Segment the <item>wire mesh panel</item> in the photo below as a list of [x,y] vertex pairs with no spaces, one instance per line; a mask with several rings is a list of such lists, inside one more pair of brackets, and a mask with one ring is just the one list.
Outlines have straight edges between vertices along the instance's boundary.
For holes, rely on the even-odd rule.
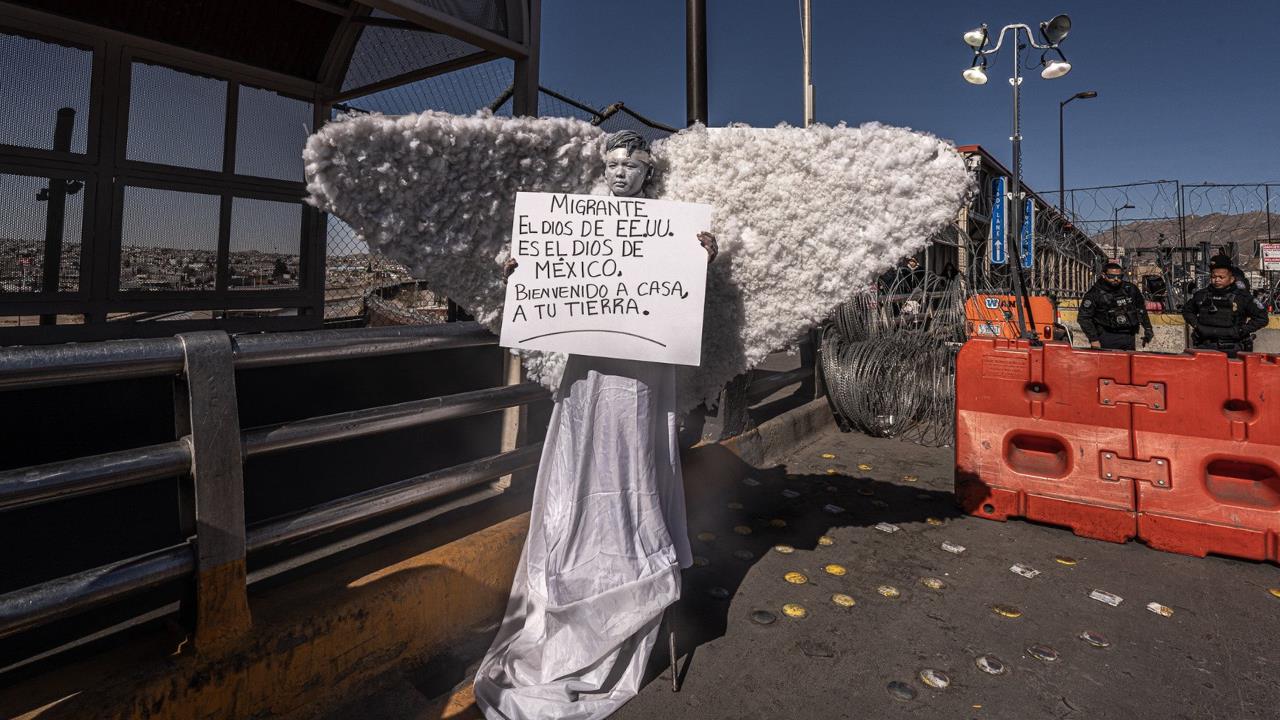
[[364,28],[354,50],[342,87],[343,92],[359,88],[409,72],[432,66],[479,52],[479,48],[450,36],[422,30],[371,25]]
[[241,86],[238,93],[235,170],[237,174],[296,181],[303,181],[302,150],[312,129],[312,103],[283,96],[277,93],[248,86]]
[[[0,293],[27,293],[78,290],[80,286],[79,273],[81,249],[84,188],[82,182],[44,177],[0,173]],[[45,287],[45,259],[58,262],[57,287]],[[59,185],[65,198],[63,211],[59,218],[56,208],[50,208],[49,192]],[[51,249],[46,243],[50,235],[50,221],[56,224],[51,235],[59,245]]]
[[1067,191],[1068,212],[1073,222],[1095,240],[1111,258],[1120,258],[1139,248],[1156,247],[1162,234],[1167,243],[1180,244],[1179,207],[1179,191],[1177,181],[1155,181],[1123,185],[1072,189]]
[[[1066,192],[1067,207],[1072,221],[1097,243],[1107,260],[1119,262],[1126,270],[1130,280],[1145,290],[1150,289],[1149,298],[1177,308],[1185,298],[1184,281],[1194,282],[1198,252],[1184,252],[1182,239],[1179,184],[1175,181],[1152,181],[1123,185],[1071,189]],[[1090,277],[1090,284],[1097,278]]]
[[506,59],[499,59],[356,98],[338,107],[367,112],[379,112],[390,115],[401,115],[421,112],[430,109],[460,114],[468,114],[487,107],[504,94],[511,85],[514,75],[514,62]]
[[363,309],[362,297],[378,283],[373,273],[372,262],[368,246],[347,223],[330,214],[327,218],[326,239],[326,271],[324,315],[326,319],[342,319],[360,316]]
[[[592,107],[585,103],[580,106],[554,94],[540,89],[539,100],[539,115],[547,117],[568,117],[594,123],[600,119],[600,113]],[[511,102],[509,101],[503,105],[510,111]]]
[[213,195],[131,186],[123,189],[123,202],[120,247],[119,288],[126,291],[215,290],[216,282],[220,197]]
[[222,169],[227,96],[227,83],[222,80],[200,76],[158,65],[133,62],[131,79],[128,134],[126,158],[132,160],[214,171]]
[[506,3],[501,0],[409,0],[414,4],[442,12],[476,26],[493,32],[501,36],[506,36],[508,25],[505,9]]
[[[0,33],[0,68],[4,69],[0,81],[0,144],[49,150],[57,149],[82,154],[87,150],[87,125],[90,97],[93,54],[90,50],[48,42],[18,35]],[[58,148],[55,143],[59,110],[64,108],[73,111],[66,145]]]
[[612,133],[624,130],[631,130],[646,138],[651,143],[668,136],[673,133],[671,129],[659,126],[625,108],[620,108],[598,124],[606,132]]
[[229,274],[228,287],[233,290],[295,289],[299,287],[299,261],[302,238],[303,205],[295,203],[235,197],[232,201],[229,253]]
[[1272,241],[1280,236],[1280,184],[1215,185],[1182,185],[1185,237],[1188,245],[1208,242],[1215,251],[1225,247],[1238,265],[1255,269],[1259,243]]

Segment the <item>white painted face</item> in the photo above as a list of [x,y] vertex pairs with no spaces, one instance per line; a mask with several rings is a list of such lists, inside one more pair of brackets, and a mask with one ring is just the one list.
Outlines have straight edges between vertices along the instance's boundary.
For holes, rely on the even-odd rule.
[[627,148],[615,148],[605,155],[605,180],[612,195],[620,197],[633,197],[641,194],[650,172],[650,164],[643,159],[648,156],[640,151],[629,154]]

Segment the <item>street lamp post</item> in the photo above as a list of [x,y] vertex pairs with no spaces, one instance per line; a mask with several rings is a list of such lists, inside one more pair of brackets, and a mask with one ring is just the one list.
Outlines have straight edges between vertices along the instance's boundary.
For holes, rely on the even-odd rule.
[[804,101],[803,122],[804,127],[808,127],[814,123],[814,88],[812,84],[811,65],[812,34],[811,27],[811,0],[802,0],[801,6],[802,24],[803,68]]
[[1094,99],[1099,94],[1095,91],[1085,91],[1077,93],[1070,98],[1059,103],[1059,191],[1059,208],[1065,217],[1066,212],[1065,201],[1064,162],[1064,139],[1063,122],[1065,106],[1075,99]]
[[1118,216],[1121,211],[1127,209],[1135,209],[1134,205],[1127,203],[1114,209],[1113,214],[1113,228],[1112,259],[1117,259],[1118,249]]
[[[1009,81],[1013,90],[1013,133],[1011,138],[1013,157],[1013,174],[1009,196],[1011,201],[1010,232],[1006,234],[1008,262],[1013,263],[1015,288],[1019,301],[1016,305],[1020,333],[1026,338],[1033,338],[1034,320],[1027,295],[1018,246],[1022,223],[1023,199],[1021,183],[1020,87],[1022,82],[1020,51],[1027,46],[1044,51],[1041,57],[1041,78],[1052,79],[1064,76],[1071,70],[1071,66],[1059,48],[1059,44],[1067,35],[1072,26],[1067,15],[1057,15],[1049,21],[1040,23],[1039,32],[1045,43],[1041,45],[1035,41],[1031,28],[1025,24],[1011,24],[1001,28],[995,48],[985,49],[989,42],[989,34],[986,24],[963,35],[964,42],[974,50],[972,65],[961,74],[970,84],[981,85],[987,82],[986,69],[987,57],[998,53],[1002,46],[1006,33],[1012,30],[1013,77]],[[1019,33],[1024,33],[1027,45],[1020,44]],[[1048,58],[1055,53],[1056,59]]]

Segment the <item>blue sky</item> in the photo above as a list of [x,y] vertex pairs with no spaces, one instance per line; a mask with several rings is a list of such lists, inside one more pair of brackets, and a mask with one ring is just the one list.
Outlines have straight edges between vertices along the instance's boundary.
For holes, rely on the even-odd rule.
[[[1034,26],[1060,12],[1070,13],[1075,27],[1061,46],[1074,67],[1069,75],[1049,82],[1032,71],[1022,85],[1024,178],[1039,191],[1057,189],[1058,102],[1082,90],[1097,90],[1098,99],[1075,101],[1066,108],[1066,184],[1069,188],[1163,179],[1191,182],[1280,181],[1280,1],[1254,0],[1136,2],[1008,0],[968,3],[933,0],[886,3],[812,0],[817,120],[824,123],[878,121],[925,130],[961,144],[982,144],[1006,165],[1010,159],[1012,59],[1006,46],[990,65],[986,86],[970,86],[959,75],[973,57],[961,39],[962,32],[985,22],[995,30],[1013,22]],[[684,0],[547,0],[543,5],[542,84],[600,106],[620,100],[637,111],[677,127],[685,123]],[[802,121],[801,48],[798,2],[784,0],[708,0],[709,102],[712,125],[736,121],[765,126]]]

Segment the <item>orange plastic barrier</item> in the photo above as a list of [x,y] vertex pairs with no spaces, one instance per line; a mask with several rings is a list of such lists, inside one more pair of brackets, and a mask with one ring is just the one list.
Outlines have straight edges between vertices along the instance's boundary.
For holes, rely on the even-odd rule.
[[1072,528],[1077,535],[1119,542],[1138,536],[1154,548],[1198,556],[1217,554],[1280,563],[1280,357],[1245,353],[1236,361],[1214,351],[1174,355],[1076,350],[1057,342],[1034,348],[1024,341],[970,339],[957,358],[956,490],[959,503],[970,514],[1000,520],[1015,516]]
[[1201,352],[1178,356],[1133,354],[1134,384],[1160,388],[1165,395],[1162,406],[1133,406],[1134,454],[1124,470],[1136,481],[1139,536],[1154,548],[1203,557],[1211,553],[1258,560],[1280,561],[1280,368],[1276,356],[1245,354],[1231,361],[1222,353]]
[[1122,353],[1073,351],[1067,344],[1050,343],[1034,348],[1024,341],[970,339],[956,358],[956,492],[962,507],[971,514],[1001,520],[1016,516],[1071,528],[1078,535],[1117,542],[1133,538],[1137,530],[1133,481],[1107,475],[1103,465],[1107,454],[1129,453],[1132,438],[1131,415],[1126,403],[1104,403],[1099,396],[1102,380],[1125,383],[1129,381],[1129,355]]
[[[986,295],[980,294],[971,296],[965,302],[966,319],[969,325],[969,336],[976,337],[1016,339],[1020,337],[1017,324],[1016,295]],[[1029,298],[1038,336],[1051,340],[1053,336],[1053,324],[1057,322],[1057,314],[1051,302],[1044,296],[1033,296]]]

